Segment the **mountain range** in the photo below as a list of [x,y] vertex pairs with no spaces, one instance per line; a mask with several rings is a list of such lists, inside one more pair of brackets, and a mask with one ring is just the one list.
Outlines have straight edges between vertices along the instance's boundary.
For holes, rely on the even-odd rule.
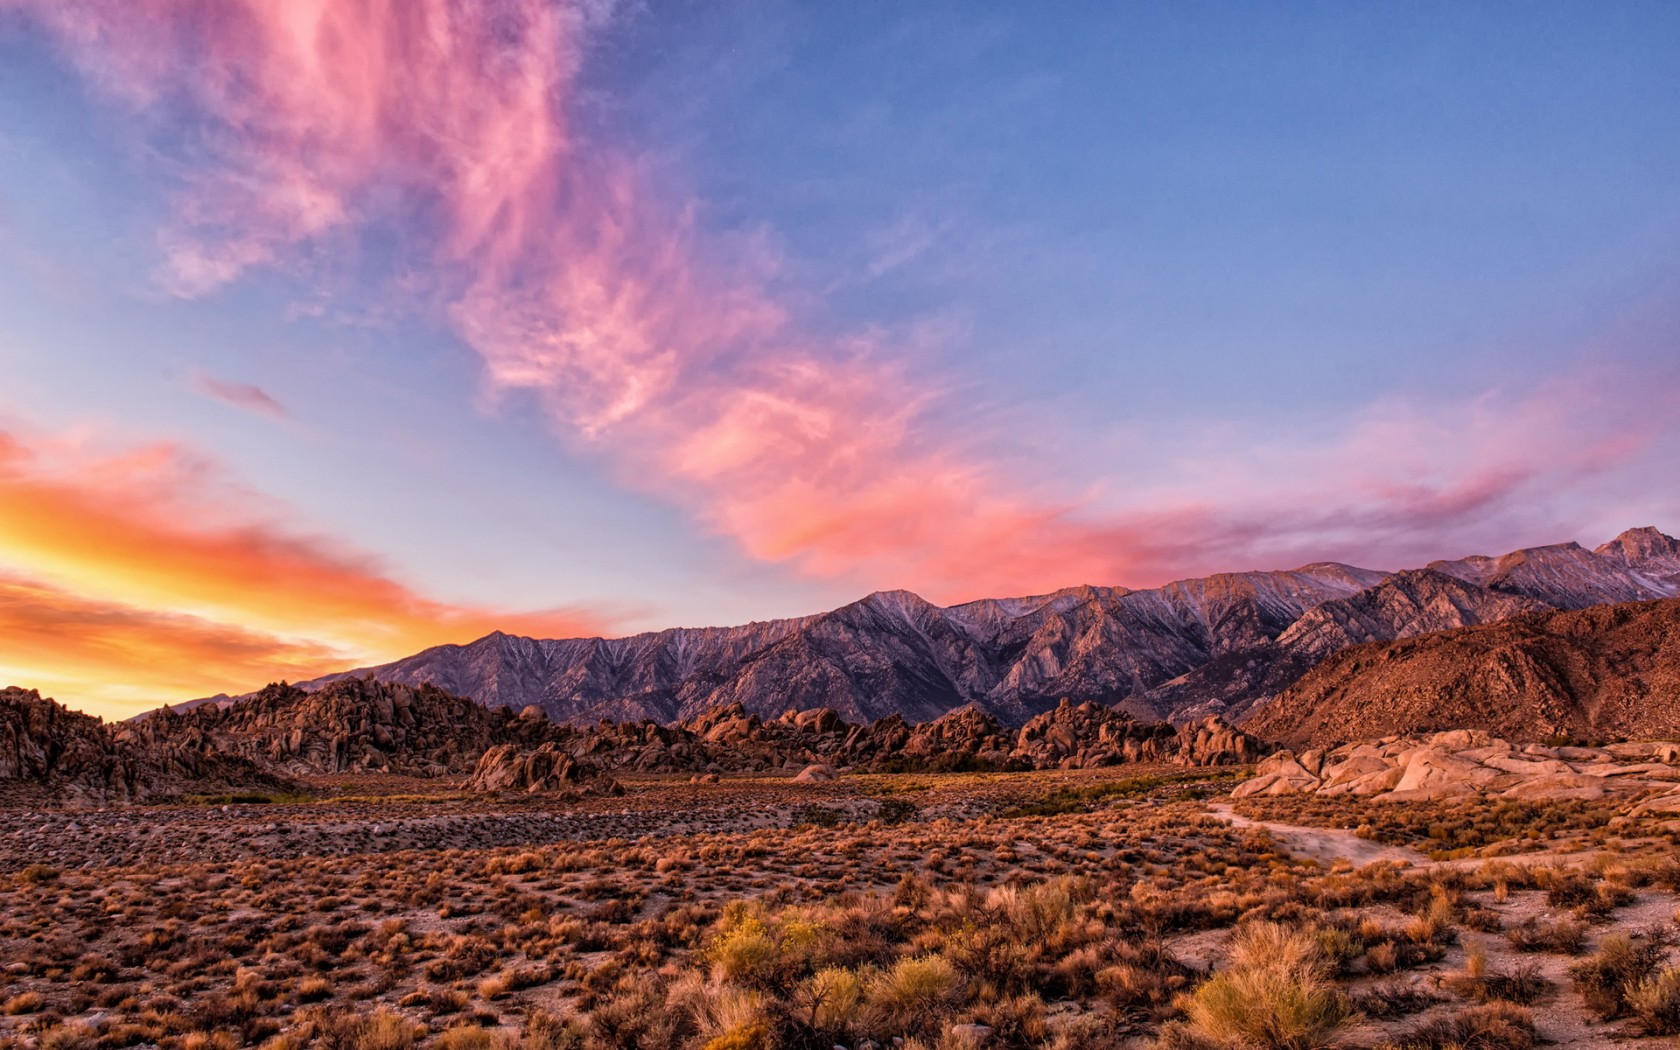
[[404,659],[299,683],[306,690],[352,676],[414,686],[428,684],[494,707],[539,707],[555,722],[685,721],[725,704],[771,719],[790,709],[831,708],[847,721],[865,723],[893,715],[921,723],[968,705],[1015,726],[1067,699],[1115,705],[1144,718],[1183,723],[1215,714],[1238,720],[1342,649],[1543,613],[1680,596],[1680,543],[1652,527],[1631,529],[1592,551],[1572,542],[1524,549],[1496,557],[1471,556],[1395,573],[1320,562],[1290,570],[1224,573],[1143,590],[1085,585],[1033,597],[988,599],[943,608],[905,591],[882,591],[828,613],[721,628],[678,628],[620,638],[538,639],[495,632],[469,644],[438,646]]

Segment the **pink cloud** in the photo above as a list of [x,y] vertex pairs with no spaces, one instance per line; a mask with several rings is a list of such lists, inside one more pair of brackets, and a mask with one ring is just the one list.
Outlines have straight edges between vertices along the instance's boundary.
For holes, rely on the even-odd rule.
[[575,135],[568,117],[576,71],[610,5],[425,0],[0,0],[45,24],[99,88],[139,112],[185,113],[205,135],[207,158],[184,171],[177,220],[161,234],[167,285],[182,295],[203,295],[246,273],[396,215],[433,230],[426,276],[458,335],[482,357],[491,391],[527,391],[545,406],[563,440],[610,465],[625,484],[669,498],[756,557],[875,585],[908,585],[945,599],[1044,589],[1074,581],[1148,583],[1198,570],[1322,557],[1396,559],[1422,542],[1465,542],[1521,522],[1569,517],[1546,507],[1546,489],[1629,469],[1653,431],[1648,420],[1596,416],[1584,406],[1628,392],[1596,379],[1575,391],[1537,388],[1424,406],[1388,402],[1351,415],[1337,432],[1308,439],[1228,430],[1212,444],[1194,430],[1155,434],[1134,454],[1164,481],[1075,498],[1058,481],[1061,464],[1008,462],[975,451],[964,435],[932,424],[928,395],[900,354],[879,345],[811,343],[759,277],[698,238],[690,204],[657,189],[627,156]]
[[225,381],[204,373],[195,373],[191,381],[193,388],[198,392],[230,406],[276,419],[283,419],[288,416],[283,405],[260,387],[250,384]]

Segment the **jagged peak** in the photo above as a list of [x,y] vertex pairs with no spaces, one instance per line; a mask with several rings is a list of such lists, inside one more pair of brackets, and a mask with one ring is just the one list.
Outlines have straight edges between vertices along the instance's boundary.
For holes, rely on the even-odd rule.
[[925,607],[934,608],[933,604],[915,592],[905,589],[885,589],[872,592],[855,604],[894,608],[910,607],[921,608]]
[[1596,549],[1596,554],[1643,559],[1654,555],[1671,557],[1680,556],[1680,541],[1664,533],[1654,526],[1647,526],[1629,528]]
[[865,609],[891,616],[907,619],[922,615],[939,608],[921,596],[911,591],[902,589],[877,590],[846,607]]

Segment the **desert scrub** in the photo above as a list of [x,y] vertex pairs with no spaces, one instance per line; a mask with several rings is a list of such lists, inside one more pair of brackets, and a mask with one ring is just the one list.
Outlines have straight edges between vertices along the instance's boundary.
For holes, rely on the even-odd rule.
[[1639,1029],[1646,1035],[1655,1036],[1680,1034],[1680,969],[1666,967],[1658,972],[1639,980],[1624,990],[1625,1008]]
[[1451,1016],[1435,1020],[1414,1029],[1393,1042],[1380,1044],[1376,1050],[1531,1050],[1538,1041],[1532,1016],[1528,1009],[1508,1002],[1495,1002],[1467,1008]]
[[1540,972],[1539,967],[1532,963],[1523,963],[1507,971],[1489,967],[1484,951],[1477,945],[1468,950],[1465,970],[1451,975],[1444,980],[1445,987],[1459,996],[1481,1002],[1504,1001],[1525,1005],[1533,1004],[1550,990],[1551,984]]
[[1653,926],[1633,936],[1617,932],[1606,935],[1592,955],[1571,967],[1570,976],[1585,1005],[1602,1020],[1625,1017],[1629,1011],[1629,994],[1655,976],[1667,957],[1674,936],[1666,928]]
[[1240,777],[1240,772],[1231,768],[1149,776],[1132,777],[1116,781],[1086,785],[1062,787],[1035,801],[1005,809],[1001,815],[1006,818],[1043,817],[1085,812],[1113,799],[1140,799],[1163,796],[1184,798],[1188,795],[1199,798],[1206,795],[1195,793],[1195,789],[1234,781]]
[[963,978],[949,960],[940,955],[930,954],[902,958],[867,984],[865,1005],[872,1027],[901,1034],[926,1034],[937,1030],[949,1009],[956,1004],[964,984]]
[[1584,948],[1587,938],[1587,926],[1580,921],[1569,919],[1541,922],[1534,918],[1529,918],[1517,926],[1506,931],[1506,938],[1513,948],[1520,952],[1550,952],[1577,956]]
[[1565,834],[1587,835],[1606,827],[1626,806],[1608,801],[1567,801],[1457,800],[1405,802],[1377,801],[1360,797],[1303,795],[1248,798],[1236,801],[1234,811],[1253,819],[1338,828],[1356,828],[1359,837],[1388,844],[1414,846],[1442,860],[1499,845],[1503,853],[1545,848]]
[[812,969],[816,953],[832,939],[832,932],[820,922],[794,910],[767,918],[759,908],[744,902],[732,902],[724,911],[703,954],[703,958],[721,980],[761,986],[784,985],[797,976]]
[[1328,982],[1327,966],[1314,933],[1270,922],[1256,922],[1240,927],[1232,939],[1228,965],[1182,1000],[1191,1035],[1222,1047],[1252,1047],[1264,1050],[1312,1050],[1326,1045],[1352,1018],[1350,1002]]

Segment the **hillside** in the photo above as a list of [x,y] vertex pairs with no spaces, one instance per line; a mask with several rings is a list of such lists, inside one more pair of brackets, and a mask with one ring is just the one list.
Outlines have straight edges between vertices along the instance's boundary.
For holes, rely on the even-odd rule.
[[1447,631],[1399,641],[1359,645],[1334,654],[1260,709],[1243,727],[1259,736],[1293,745],[1324,746],[1345,741],[1438,729],[1481,729],[1511,740],[1530,741],[1554,736],[1654,738],[1680,736],[1680,600],[1672,599],[1548,613],[1526,613],[1500,623]]

